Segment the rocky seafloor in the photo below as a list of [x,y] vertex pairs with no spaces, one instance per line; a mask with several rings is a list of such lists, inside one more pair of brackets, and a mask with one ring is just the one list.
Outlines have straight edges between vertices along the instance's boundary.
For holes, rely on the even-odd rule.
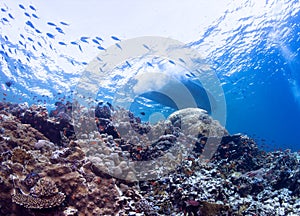
[[[55,109],[48,113],[47,109],[36,105],[16,104],[0,102],[0,215],[206,215],[300,215],[300,154],[289,150],[267,152],[260,150],[255,142],[247,136],[239,134],[231,135],[216,121],[211,118],[205,111],[198,109],[188,109],[175,112],[169,118],[154,125],[143,123],[129,111],[121,109],[115,109],[109,104],[100,104],[92,111],[83,108],[79,113],[74,112],[74,104],[58,102]],[[146,161],[142,168],[134,164]],[[94,122],[93,126],[88,124]]]

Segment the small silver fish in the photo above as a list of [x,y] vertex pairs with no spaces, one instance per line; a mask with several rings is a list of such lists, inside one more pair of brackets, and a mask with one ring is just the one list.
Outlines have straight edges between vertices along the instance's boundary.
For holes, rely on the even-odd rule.
[[63,30],[61,28],[57,27],[56,28],[56,29],[59,33],[64,34]]
[[48,25],[52,26],[56,26],[57,25],[51,22],[47,22]]
[[83,49],[82,51],[81,45],[78,45],[80,51],[83,52]]
[[120,49],[122,50],[122,48],[118,43],[114,44]]
[[21,4],[19,4],[19,7],[24,10],[25,10],[25,7]]
[[12,19],[13,19],[15,18],[11,15],[13,14],[8,13],[8,16]]
[[35,28],[31,21],[27,21],[26,24],[27,25],[34,29],[35,29]]
[[36,11],[36,9],[31,5],[28,7],[32,10]]
[[36,14],[32,14],[33,17],[37,19],[39,19],[39,18]]
[[112,39],[118,41],[122,41],[117,37],[115,36],[111,36]]
[[58,44],[67,46],[68,45],[64,42],[58,42]]
[[46,34],[49,38],[54,39],[56,37],[54,35],[50,33],[46,33]]
[[105,50],[105,48],[101,46],[96,47],[100,50]]
[[89,42],[86,40],[90,38],[88,37],[84,37],[84,36],[80,38],[81,41],[87,43]]
[[99,41],[96,39],[92,39],[93,42],[99,45],[100,45]]
[[69,26],[69,24],[64,22],[59,22],[63,25]]
[[174,65],[176,65],[174,61],[170,60],[169,61],[170,63]]

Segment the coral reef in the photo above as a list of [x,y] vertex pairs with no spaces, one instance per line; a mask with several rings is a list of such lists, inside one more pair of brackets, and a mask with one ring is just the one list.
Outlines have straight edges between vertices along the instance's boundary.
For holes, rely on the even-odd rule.
[[51,142],[56,143],[60,145],[66,144],[68,142],[69,138],[73,138],[74,134],[74,130],[72,124],[70,123],[71,117],[69,116],[70,112],[66,113],[62,111],[55,115],[51,118],[49,118],[47,109],[41,106],[31,105],[33,106],[29,107],[25,104],[13,104],[9,103],[5,104],[3,102],[0,106],[0,110],[4,111],[9,112],[15,116],[24,124],[29,124],[38,131],[43,134],[44,137],[47,137],[46,140],[50,140]]
[[[69,119],[72,108],[70,103],[58,103],[49,116],[46,109],[35,105],[29,107],[23,104],[1,103],[0,102],[0,215],[152,215],[296,215],[300,215],[300,182],[300,158],[299,153],[284,151],[265,152],[260,150],[252,139],[242,134],[231,135],[217,122],[200,109],[186,109],[175,112],[169,118],[154,125],[142,122],[129,111],[122,109],[115,109],[109,104],[100,103],[96,108],[96,116],[84,115],[83,121],[94,121],[97,131],[90,132],[83,130],[74,136],[74,127]],[[141,169],[133,164],[137,162],[154,160],[159,159],[157,166],[148,166],[147,162]],[[209,160],[204,160],[202,155],[211,145],[215,145],[215,150]],[[151,170],[158,173],[159,178],[151,178]],[[151,169],[149,173],[142,173],[144,167]]]

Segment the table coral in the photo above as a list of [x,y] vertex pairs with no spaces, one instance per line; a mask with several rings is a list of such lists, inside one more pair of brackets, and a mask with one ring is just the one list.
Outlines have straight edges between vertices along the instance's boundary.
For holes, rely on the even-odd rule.
[[51,208],[57,206],[59,206],[65,199],[65,194],[61,192],[58,191],[58,189],[55,184],[51,179],[45,178],[41,178],[36,184],[35,186],[31,188],[30,193],[31,194],[24,194],[20,189],[16,189],[14,194],[12,196],[12,200],[13,202],[30,209],[38,209]]

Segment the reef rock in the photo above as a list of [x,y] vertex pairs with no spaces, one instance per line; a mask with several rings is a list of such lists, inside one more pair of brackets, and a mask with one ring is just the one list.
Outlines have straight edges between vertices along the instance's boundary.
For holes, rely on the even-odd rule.
[[214,137],[222,137],[225,135],[229,135],[227,131],[217,120],[213,120],[208,114],[205,110],[197,108],[185,108],[187,109],[182,109],[175,112],[171,114],[168,118],[168,120],[170,120],[174,126],[181,128],[183,132],[183,133],[197,136]]

